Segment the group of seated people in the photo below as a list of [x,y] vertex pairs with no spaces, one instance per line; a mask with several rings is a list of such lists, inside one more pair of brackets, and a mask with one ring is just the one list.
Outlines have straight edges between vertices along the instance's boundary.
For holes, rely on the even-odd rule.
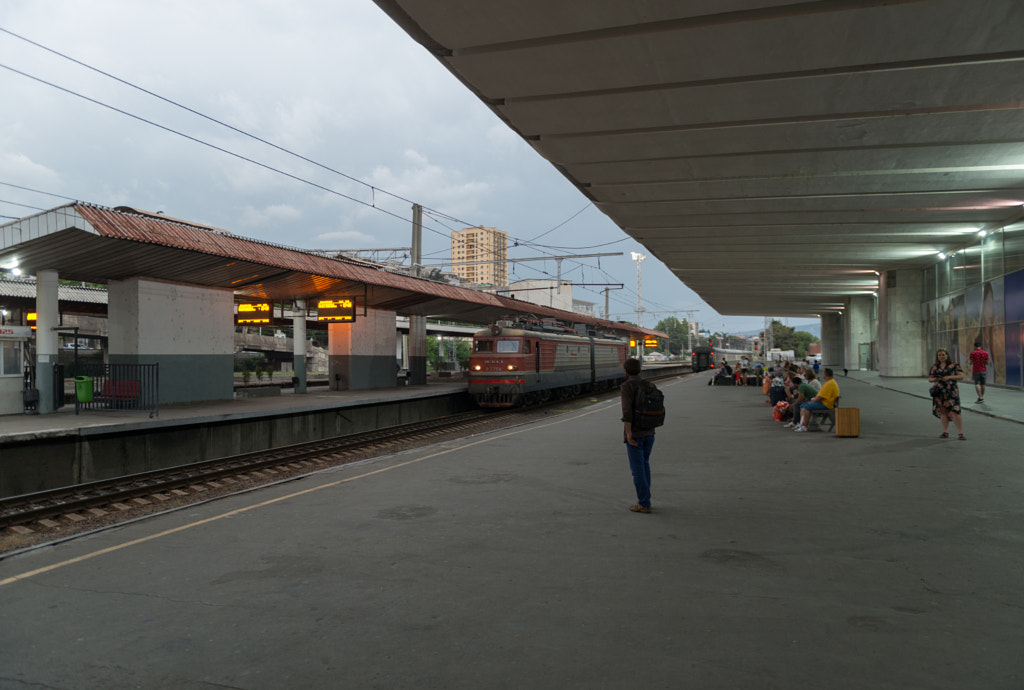
[[755,385],[760,383],[765,366],[759,362],[752,365],[749,359],[744,356],[732,366],[723,358],[716,371],[715,375],[708,381],[708,385]]
[[767,397],[766,402],[774,407],[781,401],[788,402],[788,407],[782,421],[789,420],[785,426],[796,431],[806,431],[813,411],[834,409],[839,397],[839,388],[834,379],[832,369],[824,368],[823,382],[819,380],[814,370],[816,365],[776,362],[774,367],[766,374],[763,390]]

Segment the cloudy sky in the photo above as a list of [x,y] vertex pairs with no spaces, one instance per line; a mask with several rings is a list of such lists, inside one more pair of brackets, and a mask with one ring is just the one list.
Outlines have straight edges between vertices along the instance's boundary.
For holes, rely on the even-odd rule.
[[[66,203],[68,198],[109,206],[125,205],[227,229],[238,234],[300,248],[356,249],[410,246],[412,201],[425,206],[424,263],[449,259],[449,231],[467,226],[497,227],[528,246],[511,247],[510,257],[616,252],[624,255],[562,262],[563,277],[578,283],[624,283],[624,289],[611,292],[611,317],[636,319],[636,266],[629,254],[644,249],[620,230],[368,0],[171,0],[159,3],[111,0],[3,0],[0,30],[0,44],[0,213],[2,222]],[[673,312],[697,310],[693,317],[710,330],[736,332],[761,328],[763,318],[719,315],[651,256],[641,265],[646,326]],[[512,264],[511,279],[555,277],[555,261]],[[577,287],[575,297],[604,305],[603,287]],[[194,113],[228,124],[240,133]]]

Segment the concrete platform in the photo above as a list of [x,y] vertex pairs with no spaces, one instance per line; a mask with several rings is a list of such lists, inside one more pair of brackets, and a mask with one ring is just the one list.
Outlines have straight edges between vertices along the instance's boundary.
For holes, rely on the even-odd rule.
[[324,387],[311,387],[306,394],[294,394],[289,390],[279,395],[267,397],[241,397],[230,400],[168,405],[162,406],[158,417],[150,418],[147,413],[127,410],[84,410],[76,415],[74,405],[70,403],[51,415],[0,415],[0,443],[30,440],[58,436],[100,434],[146,428],[160,428],[215,421],[240,420],[280,414],[373,404],[401,399],[413,399],[447,395],[467,389],[466,379],[436,379],[424,385],[349,391],[332,391]]
[[670,415],[653,448],[653,515],[629,513],[633,497],[615,401],[522,427],[412,451],[200,505],[0,561],[0,688],[42,687],[293,688],[950,688],[1018,689],[1024,685],[1024,590],[1024,467],[1020,462],[1021,425],[992,416],[964,415],[968,441],[942,440],[927,399],[840,377],[844,406],[861,408],[861,437],[789,432],[773,421],[758,389],[706,387],[700,376],[663,382]]

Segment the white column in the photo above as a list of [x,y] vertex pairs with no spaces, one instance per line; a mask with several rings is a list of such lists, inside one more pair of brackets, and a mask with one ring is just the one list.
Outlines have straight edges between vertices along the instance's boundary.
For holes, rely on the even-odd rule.
[[57,362],[58,348],[58,335],[55,330],[59,323],[58,272],[54,270],[41,270],[36,273],[36,303],[37,319],[36,342],[36,386],[39,391],[39,403],[37,410],[42,414],[54,412],[57,408],[54,396],[54,366]]
[[822,357],[822,366],[835,369],[842,368],[844,354],[843,341],[843,317],[837,313],[822,314],[821,323]]
[[306,352],[307,347],[306,336],[306,300],[296,300],[295,305],[298,315],[293,317],[292,321],[293,331],[293,375],[295,380],[294,387],[294,393],[307,393]]
[[880,375],[898,377],[919,377],[925,375],[924,336],[921,314],[922,282],[920,270],[885,271],[880,278],[877,339]]
[[870,352],[870,348],[863,348],[865,344],[869,346],[873,341],[874,321],[873,317],[874,305],[874,296],[854,296],[846,300],[846,317],[844,325],[845,354],[843,367],[852,370],[869,370],[871,363],[868,357],[864,356],[863,350]]

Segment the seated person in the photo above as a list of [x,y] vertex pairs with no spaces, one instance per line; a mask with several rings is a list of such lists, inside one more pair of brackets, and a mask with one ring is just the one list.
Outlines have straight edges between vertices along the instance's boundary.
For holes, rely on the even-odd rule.
[[821,383],[813,372],[808,371],[804,381],[811,386],[816,392],[820,391]]
[[[797,385],[796,393],[790,403],[793,414],[792,420],[785,426],[792,429],[800,419],[800,412],[802,405],[811,400],[819,392],[806,381],[802,381],[799,377],[795,377],[793,382]],[[814,374],[808,374],[810,377]]]
[[719,368],[714,377],[709,381],[708,385],[719,385],[724,380],[732,379],[733,374],[733,370],[724,359],[723,359]]
[[810,420],[811,410],[833,410],[840,395],[838,384],[834,381],[832,368],[824,368],[824,381],[817,395],[808,402],[802,404],[801,409],[800,423],[794,427],[794,431],[807,431],[807,426]]

